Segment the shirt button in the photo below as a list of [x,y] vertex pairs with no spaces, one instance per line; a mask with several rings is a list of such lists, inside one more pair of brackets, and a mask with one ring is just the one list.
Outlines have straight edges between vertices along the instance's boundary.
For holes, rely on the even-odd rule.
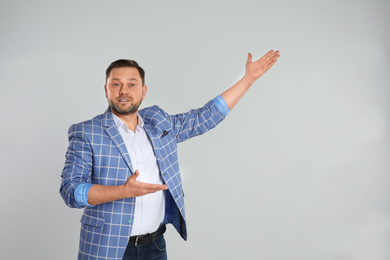
[[133,222],[132,218],[131,220],[130,218],[128,221],[128,224],[132,224]]

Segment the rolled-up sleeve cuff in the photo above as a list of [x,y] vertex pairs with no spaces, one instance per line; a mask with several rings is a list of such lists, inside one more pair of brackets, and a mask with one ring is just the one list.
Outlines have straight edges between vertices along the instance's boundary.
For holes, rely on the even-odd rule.
[[93,185],[94,184],[86,183],[80,183],[75,189],[74,194],[75,200],[78,206],[83,207],[87,206],[92,207],[93,207],[92,205],[88,204],[88,194],[89,190]]
[[227,105],[226,101],[222,98],[223,97],[219,95],[217,96],[212,100],[215,102],[215,103],[219,111],[225,116],[230,112],[230,110]]

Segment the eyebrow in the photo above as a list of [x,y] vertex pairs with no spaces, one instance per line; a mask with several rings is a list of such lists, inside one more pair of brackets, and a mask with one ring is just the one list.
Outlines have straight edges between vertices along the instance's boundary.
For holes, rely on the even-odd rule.
[[[130,78],[128,79],[126,80],[128,81],[139,81],[135,78]],[[120,81],[120,79],[118,78],[113,78],[112,81],[116,80]]]

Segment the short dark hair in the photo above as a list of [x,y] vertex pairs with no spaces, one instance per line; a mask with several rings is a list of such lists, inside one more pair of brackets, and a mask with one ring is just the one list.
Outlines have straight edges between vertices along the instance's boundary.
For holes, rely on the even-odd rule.
[[133,67],[137,69],[139,71],[142,81],[142,85],[146,84],[145,83],[145,71],[139,66],[137,62],[133,60],[120,59],[113,62],[112,62],[106,70],[106,81],[108,79],[113,68],[129,67]]

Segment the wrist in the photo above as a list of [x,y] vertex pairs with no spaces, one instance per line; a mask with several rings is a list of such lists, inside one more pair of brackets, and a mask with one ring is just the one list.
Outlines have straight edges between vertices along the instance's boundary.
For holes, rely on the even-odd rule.
[[243,78],[241,80],[246,88],[249,89],[252,84],[253,86],[253,84],[255,81],[252,77],[247,74],[245,74]]
[[118,194],[119,194],[119,197],[123,198],[127,198],[130,196],[127,193],[127,188],[126,190],[125,184],[123,184],[119,186],[116,186]]

